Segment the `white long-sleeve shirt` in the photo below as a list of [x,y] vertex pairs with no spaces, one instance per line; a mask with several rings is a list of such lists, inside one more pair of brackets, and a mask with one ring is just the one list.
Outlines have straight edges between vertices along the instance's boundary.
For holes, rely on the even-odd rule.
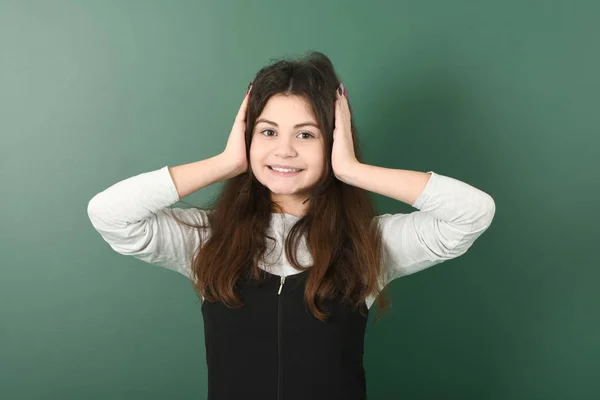
[[[179,219],[189,223],[209,225],[205,211],[192,208],[186,209],[169,207],[180,200],[167,166],[148,172],[125,179],[96,194],[89,202],[87,212],[93,226],[112,249],[121,254],[133,256],[143,261],[179,272],[190,279],[194,279],[191,270],[192,256],[201,242],[196,231],[179,223],[165,214],[176,215]],[[490,195],[462,181],[430,171],[431,175],[422,193],[412,206],[419,210],[409,213],[385,214],[375,217],[382,233],[384,273],[379,282],[380,290],[393,280],[416,272],[464,254],[481,234],[491,225],[495,212],[495,203]],[[284,242],[293,224],[300,218],[290,214],[272,213],[268,235],[277,238],[273,251],[267,251],[263,262],[258,265],[273,274],[284,276],[300,273],[287,260],[284,249]],[[298,261],[304,266],[311,265],[313,260],[303,237],[298,252]],[[365,300],[368,308],[372,306],[376,298],[377,292]],[[210,234],[210,228],[202,231],[202,240],[206,239]]]

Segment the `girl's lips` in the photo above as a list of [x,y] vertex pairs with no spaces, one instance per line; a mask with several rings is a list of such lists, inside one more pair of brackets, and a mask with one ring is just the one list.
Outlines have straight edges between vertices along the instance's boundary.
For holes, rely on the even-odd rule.
[[269,166],[267,166],[268,168],[274,175],[284,177],[292,177],[297,175],[303,171],[304,170],[302,170],[295,172],[281,172],[274,170]]

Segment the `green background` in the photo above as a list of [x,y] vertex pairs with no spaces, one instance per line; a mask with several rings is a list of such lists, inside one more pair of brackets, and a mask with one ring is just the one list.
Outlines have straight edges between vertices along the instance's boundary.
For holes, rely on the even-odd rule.
[[[369,399],[597,399],[600,392],[600,263],[597,258],[599,186],[598,171],[599,137],[600,3],[596,1],[298,1],[0,1],[0,191],[0,399],[203,399],[207,382],[201,303],[182,275],[113,252],[93,228],[85,210],[93,195],[128,176],[211,157],[223,151],[236,112],[254,72],[273,59],[320,49],[331,58],[349,94],[366,163],[391,168],[433,171],[462,180],[492,195],[497,209],[493,224],[464,256],[391,283],[393,308],[367,330],[364,356]],[[413,212],[411,206],[374,194],[379,213]],[[220,182],[183,199],[198,206],[219,190]]]

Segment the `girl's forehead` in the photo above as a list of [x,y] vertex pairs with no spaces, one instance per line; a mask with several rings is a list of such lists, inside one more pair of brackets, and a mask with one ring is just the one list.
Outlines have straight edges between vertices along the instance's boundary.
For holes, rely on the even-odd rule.
[[304,97],[293,95],[286,95],[278,94],[271,97],[267,102],[259,117],[260,118],[265,118],[274,122],[301,119],[308,121],[309,120],[316,121],[311,105]]

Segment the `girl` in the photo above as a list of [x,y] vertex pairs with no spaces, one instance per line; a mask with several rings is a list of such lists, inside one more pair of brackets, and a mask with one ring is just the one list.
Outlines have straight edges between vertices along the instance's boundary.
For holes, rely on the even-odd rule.
[[[116,252],[176,271],[188,277],[202,299],[208,378],[208,399],[366,399],[366,385],[363,364],[363,342],[369,308],[377,300],[381,312],[386,306],[382,293],[388,282],[464,254],[492,222],[496,205],[490,195],[461,181],[436,173],[383,168],[362,163],[346,90],[340,82],[328,57],[316,51],[298,60],[279,60],[261,69],[251,83],[235,119],[225,150],[219,155],[196,162],[143,173],[124,180],[97,194],[88,204],[88,215],[95,229]],[[175,202],[204,187],[226,179],[218,198],[207,208],[171,208]],[[412,213],[375,215],[368,191],[397,199],[418,209]]]

